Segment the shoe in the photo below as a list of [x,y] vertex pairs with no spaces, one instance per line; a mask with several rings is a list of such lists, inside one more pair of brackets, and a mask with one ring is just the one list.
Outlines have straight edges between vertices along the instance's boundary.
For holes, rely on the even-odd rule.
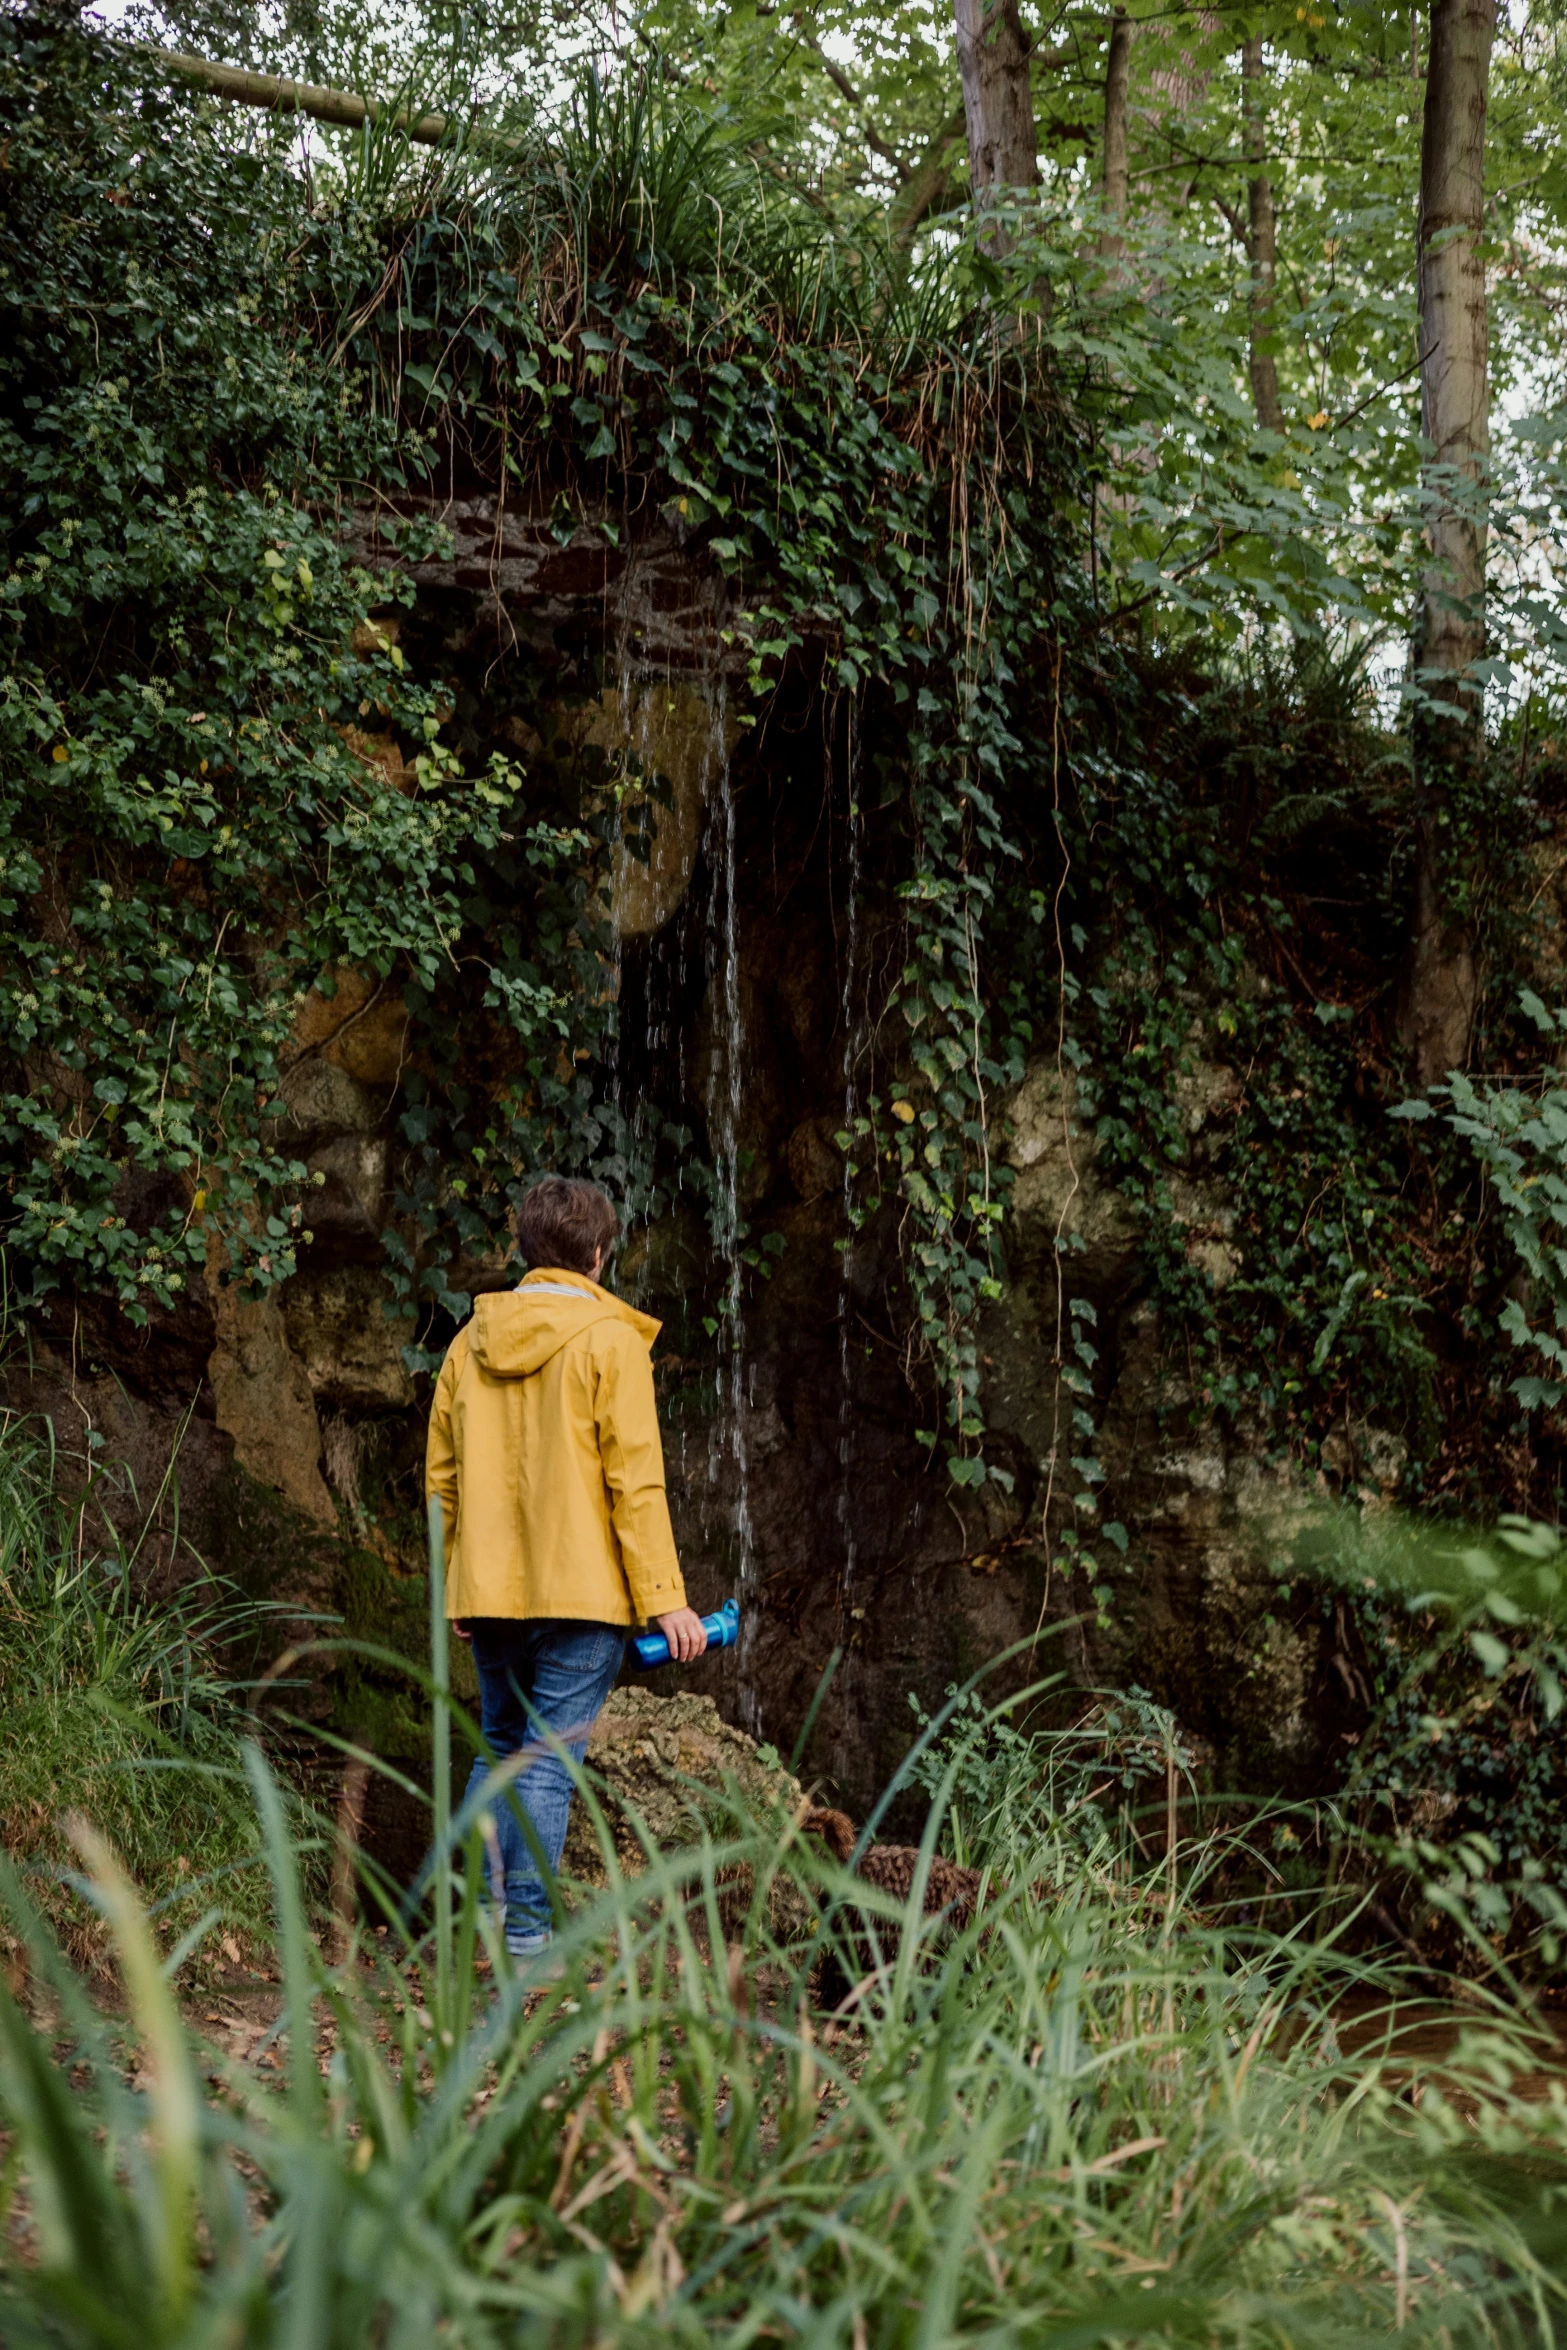
[[561,1981],[566,1971],[564,1962],[553,1950],[553,1936],[547,1932],[541,1934],[507,1934],[506,1949],[516,1976],[531,1986]]

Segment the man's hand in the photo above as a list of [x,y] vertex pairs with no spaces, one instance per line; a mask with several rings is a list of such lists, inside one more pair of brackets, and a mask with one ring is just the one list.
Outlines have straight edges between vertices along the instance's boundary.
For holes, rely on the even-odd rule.
[[708,1643],[707,1634],[700,1618],[691,1607],[683,1607],[653,1619],[655,1626],[667,1639],[672,1659],[683,1662],[696,1660],[704,1653]]

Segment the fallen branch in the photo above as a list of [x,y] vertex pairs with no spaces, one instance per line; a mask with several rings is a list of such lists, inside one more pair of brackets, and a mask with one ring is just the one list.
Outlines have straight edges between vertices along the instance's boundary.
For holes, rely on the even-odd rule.
[[[226,65],[145,43],[126,45],[177,78],[195,82],[236,103],[278,112],[298,112],[321,121],[349,128],[388,122],[413,142],[434,147],[444,145],[466,127],[452,117],[437,113],[418,116],[351,92]],[[468,135],[490,143],[496,135],[468,128]]]

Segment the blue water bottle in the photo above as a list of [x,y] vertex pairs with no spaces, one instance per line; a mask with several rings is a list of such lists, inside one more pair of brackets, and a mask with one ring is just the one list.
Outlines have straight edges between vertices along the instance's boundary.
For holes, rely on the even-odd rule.
[[[739,1609],[737,1599],[729,1598],[717,1613],[707,1615],[701,1619],[708,1641],[707,1653],[735,1645],[738,1639]],[[655,1668],[668,1662],[670,1658],[669,1644],[663,1632],[650,1631],[635,1637],[633,1644],[639,1663],[646,1668]]]

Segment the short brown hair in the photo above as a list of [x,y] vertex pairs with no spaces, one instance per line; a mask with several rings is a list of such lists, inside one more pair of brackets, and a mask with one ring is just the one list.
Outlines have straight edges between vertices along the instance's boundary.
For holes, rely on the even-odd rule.
[[618,1220],[614,1206],[602,1189],[586,1179],[547,1175],[525,1195],[516,1217],[515,1234],[529,1268],[570,1269],[591,1276],[601,1251],[607,1256],[618,1233]]

